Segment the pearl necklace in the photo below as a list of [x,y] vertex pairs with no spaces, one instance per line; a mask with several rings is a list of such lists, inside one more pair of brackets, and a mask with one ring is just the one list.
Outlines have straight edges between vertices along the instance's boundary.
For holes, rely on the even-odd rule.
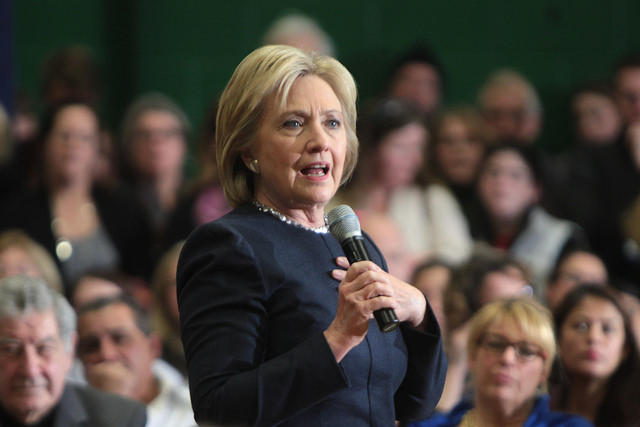
[[318,227],[311,227],[307,226],[289,218],[275,209],[266,206],[258,201],[254,200],[253,204],[260,212],[267,213],[277,218],[281,221],[287,224],[292,225],[299,228],[310,231],[320,234],[324,234],[328,233],[328,223],[326,215],[324,218],[325,225]]

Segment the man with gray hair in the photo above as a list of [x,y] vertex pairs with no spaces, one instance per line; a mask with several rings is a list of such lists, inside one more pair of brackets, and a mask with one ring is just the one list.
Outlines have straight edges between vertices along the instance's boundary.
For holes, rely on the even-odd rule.
[[40,279],[21,276],[15,276],[0,280],[0,426],[29,426],[78,427],[83,426],[102,427],[121,426],[126,427],[145,426],[146,414],[144,406],[130,400],[82,386],[67,383],[65,379],[72,365],[76,340],[76,315],[64,297],[52,290]]

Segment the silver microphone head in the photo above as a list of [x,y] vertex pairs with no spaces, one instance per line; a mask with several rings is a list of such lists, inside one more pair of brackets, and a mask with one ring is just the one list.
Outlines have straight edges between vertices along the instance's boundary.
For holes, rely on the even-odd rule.
[[328,220],[330,233],[340,242],[342,242],[346,239],[355,236],[361,236],[360,224],[357,216],[351,207],[347,205],[339,205],[328,212],[327,217]]

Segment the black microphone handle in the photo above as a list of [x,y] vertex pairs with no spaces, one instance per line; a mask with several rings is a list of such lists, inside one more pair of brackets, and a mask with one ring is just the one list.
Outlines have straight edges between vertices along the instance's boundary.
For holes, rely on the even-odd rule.
[[[360,261],[370,260],[369,256],[364,244],[364,239],[360,236],[353,236],[342,241],[342,247],[350,264]],[[393,309],[389,308],[384,308],[374,311],[374,316],[379,328],[383,332],[389,332],[394,330],[399,326],[399,321]]]

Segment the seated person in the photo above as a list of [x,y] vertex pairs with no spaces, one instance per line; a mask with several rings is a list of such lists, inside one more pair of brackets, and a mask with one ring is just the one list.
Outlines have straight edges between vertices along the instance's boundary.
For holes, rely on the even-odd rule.
[[23,275],[42,278],[51,288],[59,292],[63,290],[62,278],[54,260],[44,247],[29,237],[27,234],[20,230],[14,229],[0,233],[0,278],[18,275]]
[[150,322],[146,314],[131,298],[123,294],[91,301],[78,309],[78,333],[79,339],[78,354],[84,366],[87,380],[93,386],[99,389],[116,393],[143,402],[147,404],[149,419],[147,427],[166,426],[178,427],[195,425],[187,386],[180,373],[165,363],[161,364],[155,363],[161,352],[160,339],[150,331]]
[[72,364],[76,339],[76,315],[64,297],[52,290],[40,279],[22,276],[0,279],[0,382],[0,426],[29,426],[78,427],[82,426],[103,427],[121,426],[126,427],[144,426],[146,421],[145,407],[137,402],[90,388],[65,382],[65,377]]
[[581,284],[607,285],[608,281],[608,275],[606,267],[602,259],[594,253],[583,250],[577,250],[565,254],[559,261],[551,274],[545,290],[545,299],[552,312],[557,308],[568,293],[577,286]]
[[469,351],[468,361],[474,381],[474,402],[463,401],[448,413],[436,415],[426,420],[413,423],[409,427],[458,426],[505,426],[509,425],[544,426],[588,426],[592,424],[578,416],[549,411],[549,396],[539,390],[545,390],[547,380],[556,351],[551,315],[549,311],[532,299],[522,298],[496,301],[483,307],[471,319],[468,343]]

